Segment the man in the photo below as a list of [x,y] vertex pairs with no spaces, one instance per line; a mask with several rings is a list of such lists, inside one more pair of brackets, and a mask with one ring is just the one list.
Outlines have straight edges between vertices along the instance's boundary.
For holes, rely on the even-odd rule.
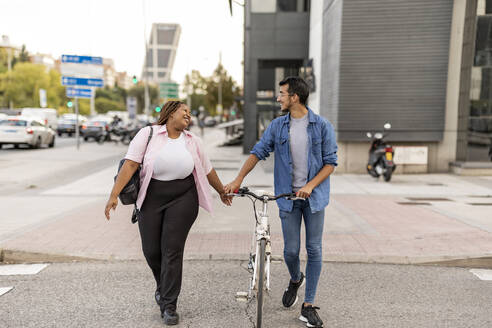
[[[261,139],[254,147],[235,180],[224,187],[227,193],[237,190],[246,176],[255,166],[259,160],[263,160],[275,151],[274,182],[276,194],[296,192],[297,196],[306,199],[293,201],[280,198],[277,202],[280,212],[284,242],[284,257],[291,279],[282,299],[284,307],[291,308],[297,301],[297,290],[306,282],[305,296],[299,319],[307,323],[307,327],[322,327],[323,323],[313,305],[322,264],[322,243],[324,216],[324,209],[329,203],[330,182],[329,177],[337,164],[337,146],[333,127],[327,120],[317,115],[305,105],[310,91],[305,81],[298,77],[289,77],[280,82],[280,92],[277,98],[283,112],[289,113],[273,120],[264,133]],[[308,258],[305,276],[300,270],[299,252],[300,248],[300,235],[302,218],[304,220],[306,235],[306,247]]]

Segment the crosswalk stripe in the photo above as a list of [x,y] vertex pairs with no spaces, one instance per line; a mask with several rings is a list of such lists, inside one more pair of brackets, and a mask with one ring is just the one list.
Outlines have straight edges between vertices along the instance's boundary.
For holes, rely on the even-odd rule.
[[492,281],[492,270],[482,269],[471,269],[470,272],[472,273],[480,279],[486,281]]
[[33,275],[38,273],[42,270],[46,268],[49,264],[13,264],[11,265],[0,265],[0,276],[15,275]]
[[0,287],[0,296],[1,296],[7,293],[14,288],[12,287]]

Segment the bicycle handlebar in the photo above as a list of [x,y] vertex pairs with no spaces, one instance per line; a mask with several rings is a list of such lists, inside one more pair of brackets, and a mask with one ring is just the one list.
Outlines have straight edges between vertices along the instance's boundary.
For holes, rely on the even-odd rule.
[[290,200],[305,200],[305,198],[299,197],[294,193],[286,193],[274,196],[266,195],[258,195],[250,191],[247,187],[243,187],[238,190],[234,193],[228,194],[227,195],[242,197],[248,195],[262,201],[266,200],[269,201],[274,201],[280,198],[286,198]]

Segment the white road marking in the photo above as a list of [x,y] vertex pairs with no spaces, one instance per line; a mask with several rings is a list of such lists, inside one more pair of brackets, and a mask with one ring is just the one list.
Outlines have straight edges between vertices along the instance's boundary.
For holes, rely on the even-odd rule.
[[470,272],[472,273],[480,279],[483,280],[488,281],[492,281],[492,270],[482,269],[471,269]]
[[0,296],[1,296],[7,293],[14,288],[12,287],[0,287]]
[[0,265],[0,276],[4,275],[33,275],[38,273],[47,267],[50,264],[15,264],[11,265]]

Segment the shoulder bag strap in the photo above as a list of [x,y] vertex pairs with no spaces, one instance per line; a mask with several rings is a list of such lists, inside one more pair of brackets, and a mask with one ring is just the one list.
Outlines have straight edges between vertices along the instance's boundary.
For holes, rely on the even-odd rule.
[[147,142],[146,147],[144,154],[143,158],[142,156],[142,160],[141,164],[143,165],[144,160],[148,145],[152,137],[153,133],[153,126],[150,126],[150,131]]

